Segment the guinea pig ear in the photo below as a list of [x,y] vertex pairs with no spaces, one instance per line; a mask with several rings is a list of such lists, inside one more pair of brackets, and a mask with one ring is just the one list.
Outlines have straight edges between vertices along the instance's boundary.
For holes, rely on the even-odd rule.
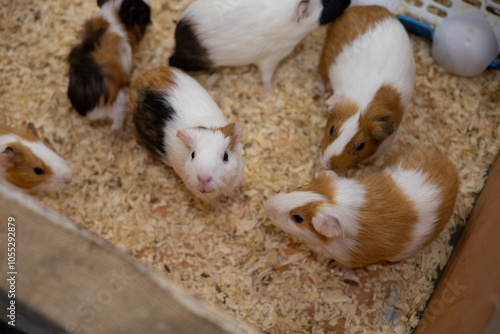
[[0,166],[6,168],[10,168],[15,166],[15,164],[18,160],[18,156],[20,152],[19,152],[15,149],[11,147],[7,147],[4,151],[0,153]]
[[326,107],[329,112],[333,112],[336,105],[344,101],[344,96],[342,95],[333,94],[325,103]]
[[231,131],[232,137],[233,137],[235,142],[240,142],[242,138],[244,130],[244,126],[238,123],[239,122],[234,122],[231,127]]
[[301,22],[299,21],[306,18],[309,16],[309,12],[310,0],[301,0],[297,8],[297,22]]
[[27,126],[28,131],[32,134],[37,138],[39,138],[38,132],[37,131],[33,123],[31,122],[29,122]]
[[375,121],[371,132],[372,137],[379,141],[383,141],[384,140],[395,132],[396,128],[394,122],[385,118],[382,118]]
[[329,215],[319,214],[312,218],[312,224],[315,230],[320,234],[328,238],[337,238],[341,236],[342,232],[339,220],[335,217]]
[[184,144],[187,148],[192,150],[194,147],[195,142],[196,138],[196,130],[193,128],[186,128],[188,129],[178,130],[177,133],[177,138],[179,138]]

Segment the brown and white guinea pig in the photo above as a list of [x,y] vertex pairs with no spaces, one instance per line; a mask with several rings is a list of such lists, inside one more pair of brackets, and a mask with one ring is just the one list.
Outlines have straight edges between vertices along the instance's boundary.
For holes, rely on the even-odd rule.
[[345,267],[358,267],[382,261],[399,261],[413,255],[437,237],[452,215],[458,188],[458,182],[456,170],[446,157],[435,150],[410,149],[399,156],[382,171],[364,177],[349,179],[341,177],[331,170],[319,171],[314,182],[289,193],[280,193],[270,198],[265,205],[266,212],[272,223],[302,240],[319,253],[334,259]]
[[176,46],[174,54],[170,57],[169,64],[187,71],[206,70],[221,66],[239,66],[255,64],[259,67],[264,87],[268,91],[272,90],[272,77],[280,61],[288,55],[300,41],[315,29],[334,20],[348,7],[350,0],[261,0],[243,1],[195,0],[185,11],[178,22],[175,33]]
[[29,123],[26,130],[18,130],[8,126],[0,124],[0,178],[21,188],[33,191],[43,190],[54,191],[61,190],[68,185],[72,178],[72,170],[62,158],[49,148],[41,141],[33,124]]
[[132,52],[136,48],[146,31],[147,26],[151,23],[150,14],[150,6],[143,0],[98,0],[97,4],[101,7],[100,11],[85,21],[80,37],[81,42],[72,48],[68,58],[69,66],[69,84],[67,94],[75,110],[81,115],[91,120],[112,119],[112,128],[116,135],[123,139],[129,139],[128,134],[123,131],[123,125],[126,115],[127,98],[122,88],[129,85],[132,66]]
[[383,7],[375,6],[351,7],[329,26],[326,39],[319,66],[319,71],[324,82],[329,81],[335,94],[326,102],[329,109],[320,158],[322,167],[341,173],[363,161],[375,157],[386,149],[393,140],[402,118],[403,113],[410,101],[414,87],[415,75],[415,64],[411,44],[407,33],[402,25],[392,13]]
[[130,96],[130,108],[133,114],[134,132],[137,141],[145,147],[153,157],[157,158],[173,168],[183,181],[186,187],[197,197],[215,206],[217,198],[222,195],[230,195],[241,183],[244,166],[240,144],[243,133],[243,126],[236,122],[228,123],[222,112],[205,89],[194,79],[180,70],[170,67],[157,67],[149,70],[140,75],[131,87]]

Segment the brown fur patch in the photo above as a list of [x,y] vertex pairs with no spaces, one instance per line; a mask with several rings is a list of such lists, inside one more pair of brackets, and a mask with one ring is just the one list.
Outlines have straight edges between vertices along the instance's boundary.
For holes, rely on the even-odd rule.
[[6,125],[0,124],[0,136],[9,134],[13,134],[28,141],[33,142],[39,141],[40,139],[37,134],[33,132],[28,128],[25,131],[21,130],[10,127]]
[[377,6],[360,6],[347,9],[341,16],[329,25],[326,38],[321,57],[320,63],[318,69],[323,81],[328,82],[329,70],[331,64],[335,63],[337,57],[342,51],[345,46],[349,45],[360,36],[364,34],[377,23],[388,17],[395,17],[387,9]]
[[[331,169],[341,173],[373,155],[385,139],[392,134],[398,128],[402,118],[403,112],[400,95],[395,88],[390,85],[383,85],[378,89],[371,102],[360,116],[359,123],[360,130],[345,147],[343,151],[340,155],[331,157],[329,163]],[[358,111],[359,106],[351,101],[347,100],[339,103],[329,115],[328,118],[322,145],[322,152],[324,152],[330,144],[338,138],[339,132],[343,124]],[[334,136],[330,137],[329,132],[332,125],[336,126]],[[364,150],[358,151],[355,149],[364,142]]]
[[103,75],[106,89],[108,96],[106,101],[100,101],[101,106],[106,105],[111,106],[115,101],[119,91],[130,83],[130,79],[128,74],[124,70],[119,51],[118,46],[122,38],[122,37],[115,33],[111,32],[106,32],[101,39],[100,47],[92,53],[92,57],[101,70]]
[[366,189],[366,202],[359,211],[358,220],[361,226],[357,240],[360,246],[355,248],[351,253],[351,261],[348,266],[356,267],[387,260],[402,252],[408,244],[411,239],[414,227],[418,219],[418,215],[412,202],[395,183],[388,173],[383,172],[373,174],[358,180]]
[[[14,166],[5,170],[5,180],[19,187],[26,189],[31,189],[49,179],[53,174],[51,168],[45,164],[42,160],[33,154],[29,148],[18,142],[7,143],[7,146],[13,148],[13,160]],[[42,175],[37,175],[33,169],[38,167],[42,169],[45,173]]]
[[225,138],[229,137],[230,139],[229,150],[233,152],[235,148],[239,141],[236,137],[234,133],[234,129],[235,123],[230,123],[223,127],[215,128],[211,129],[214,131],[220,130],[223,134]]
[[[324,137],[322,143],[322,152],[324,152],[329,145],[331,143],[337,139],[339,135],[339,131],[341,127],[347,120],[358,112],[360,106],[354,101],[348,98],[334,106],[333,110],[329,112],[327,116],[327,120]],[[332,126],[334,126],[333,136],[328,135]]]

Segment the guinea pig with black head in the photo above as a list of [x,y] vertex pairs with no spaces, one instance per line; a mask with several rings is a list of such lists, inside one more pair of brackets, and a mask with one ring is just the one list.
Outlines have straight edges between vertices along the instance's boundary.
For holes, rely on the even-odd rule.
[[299,42],[320,25],[324,25],[336,19],[350,5],[350,0],[257,0],[249,1],[241,0],[231,1],[209,0],[196,0],[185,10],[177,24],[175,35],[176,45],[174,54],[170,57],[169,64],[187,71],[206,70],[221,66],[240,66],[252,64],[256,64],[260,71],[264,87],[268,91],[272,90],[272,81],[273,75],[280,61],[290,53]]
[[326,39],[319,66],[320,75],[325,82],[329,80],[335,94],[326,102],[329,110],[320,157],[322,167],[342,173],[361,162],[375,157],[386,149],[394,138],[405,110],[411,99],[415,78],[415,63],[411,44],[407,32],[395,16],[385,8],[378,6],[362,6],[350,8],[329,26]]
[[112,119],[112,130],[122,139],[128,139],[129,135],[123,131],[123,124],[126,114],[127,99],[123,88],[129,85],[132,66],[132,53],[144,36],[147,26],[151,24],[149,4],[143,0],[97,0],[100,11],[85,21],[80,37],[81,42],[72,48],[68,58],[69,66],[69,84],[67,94],[75,110],[81,115],[91,120]]

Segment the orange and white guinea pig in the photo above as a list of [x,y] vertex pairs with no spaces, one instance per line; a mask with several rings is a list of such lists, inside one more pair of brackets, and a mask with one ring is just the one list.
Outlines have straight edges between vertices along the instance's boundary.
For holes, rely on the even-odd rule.
[[411,256],[430,243],[438,236],[452,215],[458,189],[458,182],[456,170],[449,160],[436,150],[427,151],[416,149],[410,149],[396,158],[383,171],[358,178],[350,179],[341,177],[331,170],[323,170],[318,173],[314,182],[289,193],[280,193],[270,198],[265,205],[266,212],[272,223],[305,242],[320,254],[332,258],[345,267],[359,267],[382,261],[399,261]]
[[53,191],[57,191],[62,189],[68,185],[72,178],[72,170],[62,158],[50,149],[41,141],[33,124],[29,123],[26,130],[22,131],[5,125],[0,124],[0,178],[19,187],[32,191],[44,190]]
[[319,66],[319,72],[324,82],[330,81],[334,94],[326,103],[329,110],[320,157],[322,167],[341,173],[363,161],[375,157],[386,149],[392,141],[401,121],[403,113],[410,101],[414,87],[415,75],[415,63],[411,44],[407,33],[402,25],[391,12],[381,6],[361,6],[349,8],[329,26],[326,39]]
[[145,33],[147,26],[151,23],[150,16],[150,6],[144,0],[98,0],[97,4],[101,7],[100,11],[85,21],[80,38],[81,42],[73,47],[68,58],[69,66],[69,77],[68,96],[75,110],[81,115],[91,120],[112,119],[112,128],[116,135],[123,139],[128,139],[129,135],[123,131],[123,123],[126,115],[127,99],[123,88],[129,84],[132,67],[132,52],[137,46]]

